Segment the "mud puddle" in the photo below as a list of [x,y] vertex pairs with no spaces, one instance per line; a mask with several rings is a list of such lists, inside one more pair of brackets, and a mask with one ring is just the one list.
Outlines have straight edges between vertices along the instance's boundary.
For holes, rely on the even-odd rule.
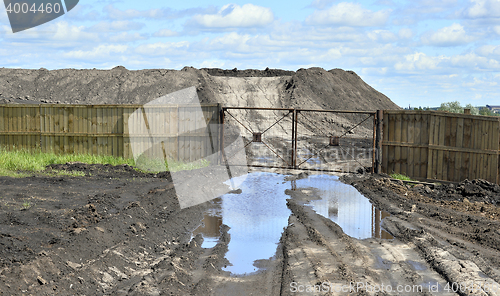
[[269,260],[275,255],[276,249],[284,228],[288,226],[288,218],[291,213],[286,204],[286,199],[290,197],[284,194],[285,190],[290,188],[290,182],[284,182],[285,175],[258,172],[249,174],[240,186],[242,192],[238,194],[227,194],[217,199],[211,201],[211,209],[205,213],[202,225],[194,231],[193,235],[201,233],[204,238],[203,248],[211,248],[216,245],[220,235],[220,227],[223,223],[229,227],[230,240],[226,257],[232,265],[223,269],[235,275],[251,273],[258,271],[258,260]]
[[353,238],[362,239],[373,237],[385,239],[394,238],[380,226],[382,220],[390,214],[377,209],[353,187],[340,182],[337,176],[323,175],[314,175],[304,179],[293,181],[286,181],[284,175],[272,173],[255,172],[247,175],[241,186],[241,194],[227,194],[211,201],[209,209],[205,212],[201,225],[193,232],[193,236],[201,233],[204,238],[202,248],[213,248],[218,242],[220,235],[220,226],[224,224],[230,227],[230,240],[226,257],[232,265],[223,269],[235,275],[239,275],[251,273],[258,271],[260,266],[259,261],[272,259],[283,231],[288,226],[288,219],[291,213],[287,206],[287,198],[291,197],[285,194],[285,190],[290,189],[301,190],[305,193],[318,198],[310,201],[309,205],[319,214],[329,218],[343,228],[344,232]]
[[394,239],[391,235],[381,227],[382,220],[391,214],[378,209],[365,197],[356,190],[353,186],[342,183],[337,176],[325,175],[313,175],[305,179],[295,181],[294,188],[312,196],[320,198],[311,200],[307,205],[311,206],[315,212],[325,217],[330,219],[341,227],[346,234],[357,239],[375,238],[388,239]]

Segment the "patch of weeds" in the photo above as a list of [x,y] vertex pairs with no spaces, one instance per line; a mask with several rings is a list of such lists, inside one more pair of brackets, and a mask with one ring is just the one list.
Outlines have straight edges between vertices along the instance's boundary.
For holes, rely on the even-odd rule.
[[[46,175],[44,171],[48,165],[55,164],[62,164],[70,162],[80,162],[90,164],[103,164],[118,165],[127,164],[133,166],[135,161],[132,159],[125,159],[121,157],[107,156],[84,154],[60,154],[42,152],[39,150],[33,150],[17,149],[7,150],[3,148],[0,148],[0,176],[5,176],[19,178],[31,176],[35,173]],[[65,172],[57,175],[83,176],[86,174],[79,172]]]
[[89,164],[109,164],[114,166],[125,164],[140,168],[135,168],[137,171],[149,173],[157,173],[165,171],[177,172],[178,171],[199,169],[208,166],[209,162],[205,160],[201,160],[188,163],[185,163],[174,160],[165,161],[164,159],[152,158],[141,155],[136,162],[132,159],[125,159],[121,157],[108,156],[84,154],[62,154],[48,153],[37,150],[14,149],[9,150],[0,147],[0,176],[5,176],[19,178],[28,177],[33,175],[33,173],[45,176],[85,176],[85,172],[76,171],[70,172],[66,171],[52,172],[46,172],[46,167],[53,164],[62,164],[70,162],[79,162]]
[[26,210],[30,209],[33,205],[30,201],[26,201],[24,202],[23,202],[21,210]]
[[394,179],[406,181],[415,181],[413,180],[409,177],[403,174],[399,174],[393,173],[395,174],[391,174],[390,177]]
[[175,160],[169,159],[166,161],[161,158],[148,157],[144,155],[139,156],[136,163],[136,170],[146,173],[157,173],[166,171],[175,172],[188,170],[192,170],[202,168],[209,166],[210,162],[204,159],[199,160],[187,163],[182,162]]
[[81,171],[58,171],[54,173],[56,174],[52,174],[50,175],[61,176],[65,176],[80,177],[84,177],[85,175],[85,173]]

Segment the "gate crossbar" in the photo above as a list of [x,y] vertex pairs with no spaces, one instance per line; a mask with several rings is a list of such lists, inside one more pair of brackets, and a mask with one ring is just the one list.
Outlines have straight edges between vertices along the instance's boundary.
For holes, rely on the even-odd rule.
[[[377,111],[364,111],[342,110],[331,110],[309,109],[287,108],[276,108],[254,107],[222,107],[222,124],[224,125],[225,118],[224,114],[227,113],[248,131],[253,134],[255,133],[251,128],[246,126],[233,116],[228,110],[250,110],[273,111],[290,111],[283,116],[260,134],[263,134],[292,113],[292,125],[291,129],[292,133],[292,137],[291,164],[289,163],[263,141],[260,141],[271,151],[288,165],[288,167],[256,165],[248,165],[251,166],[256,167],[279,168],[286,169],[317,170],[319,169],[303,168],[299,166],[306,162],[325,149],[328,145],[322,148],[316,153],[298,165],[297,164],[298,114],[302,112],[327,113],[348,114],[365,114],[369,116],[354,126],[344,132],[341,137],[343,137],[373,116],[375,122],[377,115]],[[320,170],[325,171],[339,172],[339,170]],[[373,137],[373,146],[375,149],[375,137]],[[221,137],[224,138],[224,129],[223,127]],[[252,142],[251,141],[245,145],[245,149]],[[223,150],[222,148],[222,153],[224,158],[225,158]],[[223,145],[224,141],[222,139],[221,144]],[[223,160],[227,163],[227,158]],[[372,159],[372,164],[376,160]],[[374,127],[374,134],[375,136],[375,124]],[[372,172],[373,170],[373,164],[372,166]]]

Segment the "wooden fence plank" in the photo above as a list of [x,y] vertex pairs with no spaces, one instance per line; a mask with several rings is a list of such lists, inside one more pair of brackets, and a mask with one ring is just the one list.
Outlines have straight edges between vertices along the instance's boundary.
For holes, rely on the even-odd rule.
[[[406,112],[389,110],[385,112],[383,152],[383,167],[386,172],[407,172],[410,176],[457,181],[465,179],[481,178],[493,181],[499,181],[500,162],[499,149],[500,135],[499,137],[500,124],[498,120],[493,118],[468,115],[426,111],[422,112]],[[426,117],[420,125],[418,116]],[[421,169],[424,165],[426,169],[424,175]],[[421,136],[426,131],[426,137]],[[421,159],[425,154],[426,160]],[[425,124],[429,128],[422,128]],[[401,130],[397,127],[401,126]]]
[[[407,175],[408,175],[408,147],[401,147],[401,151],[400,170],[402,174]],[[401,117],[401,142],[406,143],[408,142],[408,115],[406,114],[402,114]]]
[[[444,166],[444,151],[440,150],[437,153],[437,167],[435,168],[436,176],[438,180],[443,180],[443,176],[446,169]],[[438,145],[444,146],[445,144],[446,132],[446,119],[445,117],[441,117],[436,119],[437,122],[439,119],[439,126],[438,133],[437,139],[438,137]]]

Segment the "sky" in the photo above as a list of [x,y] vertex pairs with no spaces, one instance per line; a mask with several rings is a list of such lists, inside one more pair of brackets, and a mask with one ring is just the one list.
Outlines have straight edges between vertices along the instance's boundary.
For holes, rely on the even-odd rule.
[[109,69],[121,65],[130,70],[160,68],[181,70],[184,66],[249,69],[277,68],[291,70],[313,67],[321,67],[327,70],[336,68],[355,71],[363,80],[402,107],[437,106],[444,102],[459,101],[462,105],[471,104],[475,106],[500,105],[500,0],[423,0],[401,1],[396,0],[352,1],[317,0],[310,1],[258,0],[233,1],[225,0],[202,1],[198,0],[170,1],[144,0],[140,1],[118,0],[80,0],[79,4],[65,15],[40,26],[13,34],[4,7],[0,8],[0,67],[10,68],[49,69],[75,68],[80,69]]

